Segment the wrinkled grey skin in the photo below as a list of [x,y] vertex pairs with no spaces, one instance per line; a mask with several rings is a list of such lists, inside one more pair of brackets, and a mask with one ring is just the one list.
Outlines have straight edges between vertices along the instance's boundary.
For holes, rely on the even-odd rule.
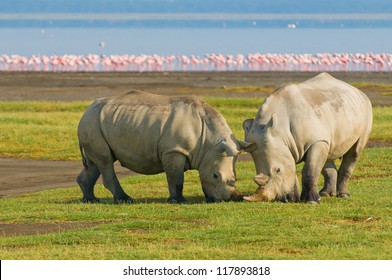
[[[323,73],[302,83],[289,85],[280,88],[267,98],[260,108],[255,119],[246,120],[243,125],[245,132],[245,141],[252,143],[246,150],[250,152],[255,163],[257,175],[254,179],[260,188],[253,195],[243,198],[249,201],[296,201],[300,200],[311,203],[319,203],[320,196],[329,196],[350,197],[347,183],[362,152],[368,140],[372,125],[372,106],[366,95],[357,89],[325,73]],[[299,198],[299,183],[296,175],[295,166],[301,162],[305,162],[302,172],[302,192]],[[324,177],[324,187],[318,193],[317,182],[321,172]],[[342,157],[341,165],[338,172],[333,161]]]
[[98,201],[93,190],[98,177],[102,174],[104,186],[112,192],[115,202],[133,203],[133,199],[125,193],[121,187],[114,171],[113,163],[117,160],[126,168],[141,174],[149,174],[166,173],[170,196],[167,202],[176,203],[186,203],[183,193],[184,171],[191,169],[197,169],[200,175],[203,191],[208,202],[235,200],[242,200],[242,196],[235,186],[235,161],[239,151],[240,145],[227,125],[222,115],[212,107],[196,98],[190,97],[173,97],[161,96],[139,91],[134,91],[117,97],[99,99],[92,103],[80,120],[78,128],[79,142],[84,168],[76,179],[83,193],[83,201],[88,202]]

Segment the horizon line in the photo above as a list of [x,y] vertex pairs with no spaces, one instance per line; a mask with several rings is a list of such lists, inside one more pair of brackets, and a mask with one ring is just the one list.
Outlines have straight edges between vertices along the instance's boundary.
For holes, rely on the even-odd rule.
[[248,20],[252,21],[259,20],[376,20],[381,21],[392,20],[392,13],[374,13],[352,14],[345,13],[341,14],[322,13],[318,14],[294,13],[293,14],[287,13],[283,14],[271,13],[266,14],[254,13],[0,13],[0,20],[119,20],[117,21],[126,20],[142,20],[146,21],[161,20],[226,20],[237,21]]

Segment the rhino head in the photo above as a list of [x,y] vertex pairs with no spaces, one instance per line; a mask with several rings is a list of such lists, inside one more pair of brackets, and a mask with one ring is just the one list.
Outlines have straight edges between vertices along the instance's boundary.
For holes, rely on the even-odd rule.
[[235,162],[239,153],[239,144],[233,141],[227,141],[226,139],[222,139],[208,151],[205,154],[199,169],[200,178],[202,186],[207,202],[234,201],[243,201],[243,196],[235,186],[236,181]]
[[252,119],[244,121],[243,126],[245,133],[245,141],[251,143],[244,150],[250,152],[255,164],[257,175],[253,178],[259,187],[254,194],[248,196],[244,196],[244,200],[249,201],[287,201],[298,200],[298,192],[295,188],[297,180],[296,176],[294,159],[286,143],[285,138],[277,129],[277,122],[276,115],[274,113],[267,124],[259,124]]

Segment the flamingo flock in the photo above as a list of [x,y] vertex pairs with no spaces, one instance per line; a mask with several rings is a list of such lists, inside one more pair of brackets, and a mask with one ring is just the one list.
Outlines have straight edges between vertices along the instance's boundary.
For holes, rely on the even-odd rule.
[[372,72],[377,71],[392,72],[392,54],[383,53],[379,54],[367,53],[358,53],[354,54],[344,53],[290,54],[265,54],[255,53],[246,55],[242,54],[230,55],[217,54],[193,55],[174,55],[162,56],[154,54],[150,55],[100,55],[96,54],[78,55],[39,55],[25,56],[0,54],[0,71],[51,71],[55,72],[72,71],[101,71],[105,72],[128,71],[139,72],[180,71],[367,71]]

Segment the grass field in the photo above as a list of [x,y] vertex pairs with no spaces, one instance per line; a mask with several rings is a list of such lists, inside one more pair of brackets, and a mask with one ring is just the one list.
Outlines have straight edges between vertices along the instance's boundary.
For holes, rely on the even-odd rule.
[[[366,148],[349,184],[352,199],[324,198],[318,206],[299,203],[228,203],[206,204],[196,170],[187,172],[185,178],[184,195],[190,203],[186,205],[171,205],[165,203],[168,193],[165,175],[139,176],[121,179],[124,190],[139,202],[134,205],[113,205],[111,194],[101,185],[96,186],[96,194],[104,202],[100,204],[84,204],[80,202],[81,193],[78,187],[39,192],[14,198],[0,199],[0,224],[47,224],[96,223],[94,227],[81,228],[54,233],[23,236],[0,236],[0,259],[7,259],[392,259],[392,148]],[[26,102],[21,103],[3,102],[0,106],[0,156],[41,159],[59,159],[76,160],[80,158],[77,145],[76,128],[80,117],[89,102],[60,103]],[[261,103],[259,99],[204,98],[207,102],[216,107],[224,116],[237,138],[243,139],[242,120],[253,117]],[[392,107],[375,107],[374,112],[374,124],[371,138],[383,141],[392,140]],[[252,162],[237,162],[238,188],[245,193],[252,193],[257,186],[253,183],[254,167]]]
[[[0,156],[29,159],[68,160],[76,160],[80,159],[78,144],[76,134],[77,126],[81,116],[90,103],[88,102],[74,102],[68,103],[62,102],[58,103],[50,102],[0,102]],[[260,99],[230,98],[203,98],[210,104],[218,109],[224,116],[227,122],[234,134],[238,139],[243,139],[243,134],[242,123],[245,119],[254,117],[258,109],[262,102]],[[380,142],[392,139],[392,131],[391,127],[392,119],[392,107],[376,107],[373,109],[374,121],[371,138]]]

